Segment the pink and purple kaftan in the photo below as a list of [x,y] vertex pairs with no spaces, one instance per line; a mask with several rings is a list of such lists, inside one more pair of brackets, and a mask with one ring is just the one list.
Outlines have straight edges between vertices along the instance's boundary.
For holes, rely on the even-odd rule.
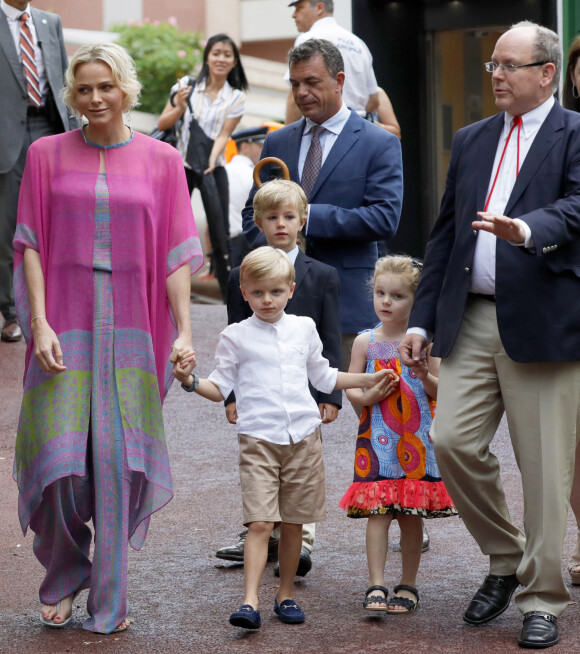
[[[40,139],[31,146],[21,187],[18,221],[15,239],[15,289],[19,319],[27,339],[24,393],[17,437],[14,475],[19,485],[19,517],[24,533],[41,501],[43,490],[56,480],[73,475],[83,478],[86,474],[87,444],[91,414],[91,392],[93,364],[93,255],[97,177],[101,150],[86,144],[79,129],[65,134]],[[203,262],[180,155],[170,146],[137,133],[124,147],[105,149],[110,218],[112,299],[114,311],[114,368],[128,467],[134,473],[131,490],[128,533],[132,547],[139,550],[146,536],[150,515],[172,498],[172,485],[160,406],[172,380],[169,355],[176,332],[166,292],[167,277],[189,261],[193,273]],[[41,371],[33,355],[34,346],[29,328],[30,314],[24,278],[23,256],[26,246],[40,253],[46,288],[46,315],[60,342],[67,371],[55,376]]]

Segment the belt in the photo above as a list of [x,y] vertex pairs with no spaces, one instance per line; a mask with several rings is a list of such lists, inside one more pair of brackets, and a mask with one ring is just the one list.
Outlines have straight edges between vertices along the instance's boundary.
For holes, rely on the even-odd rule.
[[495,295],[484,294],[480,293],[476,293],[470,292],[469,295],[474,298],[477,298],[485,300],[494,303],[496,302]]
[[47,109],[46,105],[39,107],[34,106],[32,105],[28,105],[27,110],[27,116],[46,116],[47,114]]

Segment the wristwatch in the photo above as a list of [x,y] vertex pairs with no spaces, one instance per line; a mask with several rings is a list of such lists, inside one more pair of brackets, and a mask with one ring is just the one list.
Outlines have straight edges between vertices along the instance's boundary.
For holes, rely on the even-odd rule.
[[192,385],[188,386],[183,383],[181,383],[181,385],[182,389],[188,392],[193,392],[198,388],[199,384],[199,377],[193,372],[191,373],[193,380]]

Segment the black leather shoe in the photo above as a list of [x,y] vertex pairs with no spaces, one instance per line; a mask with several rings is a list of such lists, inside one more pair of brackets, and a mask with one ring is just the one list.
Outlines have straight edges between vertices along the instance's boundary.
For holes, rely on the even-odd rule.
[[22,331],[18,322],[16,318],[12,318],[5,321],[1,331],[0,340],[7,342],[17,342],[21,340],[23,336]]
[[[247,530],[245,530],[238,535],[238,544],[220,549],[215,554],[216,557],[221,559],[244,563],[244,551],[247,534]],[[279,541],[270,537],[268,545],[268,562],[277,561],[278,555],[278,545]]]
[[538,611],[534,611],[524,614],[522,631],[518,640],[518,644],[522,647],[529,648],[545,648],[553,646],[559,642],[559,638],[557,624],[557,618],[551,614]]
[[498,616],[508,608],[512,596],[519,583],[515,574],[506,576],[488,575],[474,596],[469,606],[465,612],[463,618],[468,623],[474,625],[484,624]]
[[[298,576],[304,577],[311,570],[312,566],[312,560],[310,551],[304,546],[302,546],[301,551],[298,568],[296,574]],[[273,569],[274,576],[279,577],[279,562],[277,562]]]

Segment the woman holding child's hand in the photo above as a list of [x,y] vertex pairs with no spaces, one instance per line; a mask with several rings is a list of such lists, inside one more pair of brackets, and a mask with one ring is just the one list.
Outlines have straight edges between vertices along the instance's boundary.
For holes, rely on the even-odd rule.
[[34,553],[47,572],[40,587],[40,620],[46,627],[62,627],[71,621],[74,599],[80,591],[88,588],[86,630],[107,634],[123,631],[129,626],[127,589],[128,545],[140,550],[146,537],[150,516],[172,499],[172,485],[161,406],[172,379],[167,377],[167,362],[173,341],[174,352],[187,353],[186,362],[194,362],[190,322],[190,276],[203,262],[181,158],[173,148],[129,129],[123,115],[137,104],[140,87],[132,59],[118,44],[100,44],[77,49],[66,74],[65,101],[76,114],[87,119],[84,128],[37,140],[29,150],[21,188],[18,224],[14,242],[19,318],[27,339],[23,400],[16,443],[15,472],[19,487],[19,517],[24,533],[29,525],[34,532]]

